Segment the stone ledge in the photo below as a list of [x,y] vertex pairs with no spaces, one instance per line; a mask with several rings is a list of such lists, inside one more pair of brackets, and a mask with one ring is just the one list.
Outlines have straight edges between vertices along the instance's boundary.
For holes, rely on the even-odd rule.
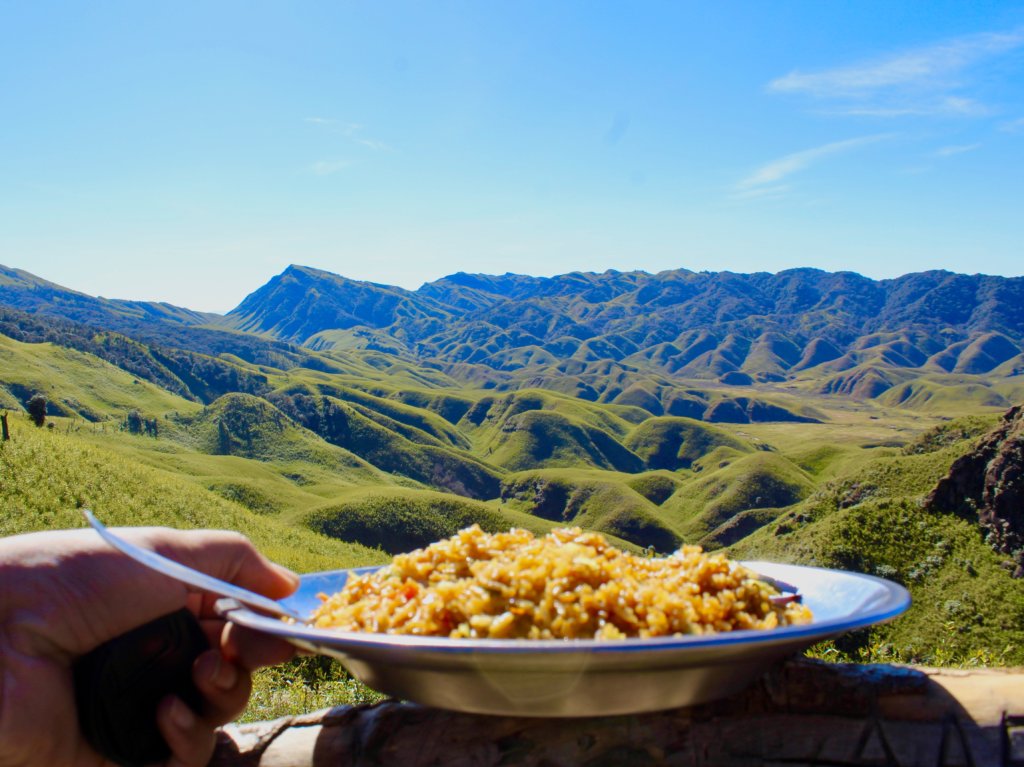
[[830,664],[798,658],[777,665],[741,694],[705,705],[639,715],[582,719],[541,719],[476,716],[396,702],[329,709],[301,716],[224,728],[212,767],[361,767],[372,765],[483,767],[502,765],[684,765],[691,767],[775,765],[849,767],[871,765],[946,767],[1024,767],[1024,669],[953,670],[877,665]]

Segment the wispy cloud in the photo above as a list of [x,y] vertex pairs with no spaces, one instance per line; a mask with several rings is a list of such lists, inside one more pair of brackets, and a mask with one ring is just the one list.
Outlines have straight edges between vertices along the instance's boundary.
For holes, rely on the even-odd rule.
[[738,185],[732,196],[735,200],[747,200],[756,199],[760,200],[781,198],[786,196],[791,192],[792,188],[790,184],[778,184],[776,185],[771,185],[748,187],[741,187]]
[[308,168],[312,173],[319,176],[328,176],[342,171],[351,166],[353,162],[346,160],[320,160],[314,163]]
[[775,93],[802,95],[832,104],[833,110],[848,114],[890,117],[909,115],[957,115],[974,116],[988,113],[988,109],[976,99],[958,93],[970,86],[972,70],[988,61],[1024,46],[1024,29],[1005,33],[989,33],[969,35],[859,63],[815,72],[794,71],[769,83],[768,90]]
[[770,194],[776,196],[787,189],[780,185],[781,181],[828,157],[846,152],[890,138],[893,134],[878,134],[835,142],[789,154],[765,164],[735,184],[737,196],[746,198]]
[[980,143],[974,143],[976,144],[964,145],[953,145],[942,147],[935,152],[936,157],[944,158],[969,152],[979,149],[983,145]]
[[365,126],[358,123],[323,117],[307,117],[303,121],[330,131],[347,139],[352,142],[375,151],[388,151],[392,148],[382,141],[364,136]]
[[304,121],[311,124],[320,125],[334,125],[337,121],[330,118],[316,117],[307,117]]
[[1006,132],[1011,132],[1011,133],[1024,131],[1024,118],[1018,118],[1016,119],[1007,121],[1000,124],[999,129]]
[[981,103],[969,98],[950,96],[927,96],[919,95],[915,98],[901,103],[878,103],[846,104],[836,110],[843,114],[855,116],[889,117],[922,116],[978,117],[990,114],[991,110]]
[[319,117],[308,117],[303,120],[310,124],[320,126],[342,134],[348,136],[362,130],[364,126],[358,123],[344,121],[333,118]]
[[392,148],[383,141],[372,139],[352,137],[356,143],[376,151],[388,151]]

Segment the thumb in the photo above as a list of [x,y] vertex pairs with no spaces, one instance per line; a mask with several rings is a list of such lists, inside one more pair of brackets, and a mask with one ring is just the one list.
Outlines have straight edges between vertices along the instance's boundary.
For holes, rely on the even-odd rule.
[[[13,562],[2,595],[14,603],[6,605],[34,618],[26,624],[35,626],[33,633],[44,635],[74,657],[120,634],[185,606],[190,590],[185,585],[138,563],[109,545],[90,529],[29,534],[5,540],[7,557]],[[164,528],[123,528],[116,532],[131,542],[203,572],[273,598],[284,597],[296,589],[299,576],[265,558],[246,537],[234,532],[201,530],[182,531]]]
[[194,530],[183,531],[160,528],[144,528],[130,532],[144,540],[143,545],[173,560],[214,577],[275,599],[290,595],[299,585],[299,576],[288,569],[269,560],[242,534],[230,531]]
[[[237,532],[206,530],[177,530],[166,528],[125,528],[116,532],[131,541],[191,568],[274,599],[282,598],[293,592],[298,586],[299,578],[295,573],[269,560],[244,536]],[[123,557],[122,564],[138,574],[140,584],[145,584],[146,593],[133,584],[130,595],[115,585],[116,596],[125,601],[125,609],[113,608],[113,618],[107,625],[119,624],[123,618],[130,620],[126,630],[184,606],[189,592],[194,589]],[[141,609],[146,601],[146,612],[156,612],[146,618],[129,617],[131,608]],[[112,637],[123,632],[114,631]]]

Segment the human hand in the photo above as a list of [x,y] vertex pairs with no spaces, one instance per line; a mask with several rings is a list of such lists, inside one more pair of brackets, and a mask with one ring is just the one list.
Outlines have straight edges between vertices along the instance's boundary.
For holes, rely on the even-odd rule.
[[[216,597],[195,593],[182,584],[145,568],[108,546],[90,530],[31,533],[0,540],[0,767],[98,767],[109,764],[88,745],[79,729],[71,671],[75,660],[107,641],[163,615],[188,607],[199,619],[212,648],[199,656],[193,667],[193,680],[204,701],[203,710],[194,712],[175,696],[164,699],[158,709],[157,724],[172,752],[166,767],[200,767],[210,761],[216,741],[215,728],[239,716],[250,694],[252,669],[285,661],[294,653],[289,644],[224,623],[211,610]],[[123,537],[194,568],[277,599],[294,591],[298,581],[294,574],[268,561],[240,534],[214,531],[180,531],[161,528],[132,528],[118,531]]]

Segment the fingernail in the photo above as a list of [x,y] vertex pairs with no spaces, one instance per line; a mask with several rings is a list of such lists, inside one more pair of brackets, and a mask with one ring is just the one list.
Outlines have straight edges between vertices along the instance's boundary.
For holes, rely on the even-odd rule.
[[218,653],[217,657],[218,661],[215,669],[210,678],[212,683],[218,688],[225,691],[229,691],[236,685],[238,678],[238,671],[234,664],[224,660]]
[[300,582],[300,576],[291,570],[274,562],[274,565],[281,575],[285,577],[293,587],[297,587]]
[[180,730],[191,730],[194,726],[196,722],[196,716],[186,704],[178,698],[174,698],[171,707],[170,715],[173,722]]

